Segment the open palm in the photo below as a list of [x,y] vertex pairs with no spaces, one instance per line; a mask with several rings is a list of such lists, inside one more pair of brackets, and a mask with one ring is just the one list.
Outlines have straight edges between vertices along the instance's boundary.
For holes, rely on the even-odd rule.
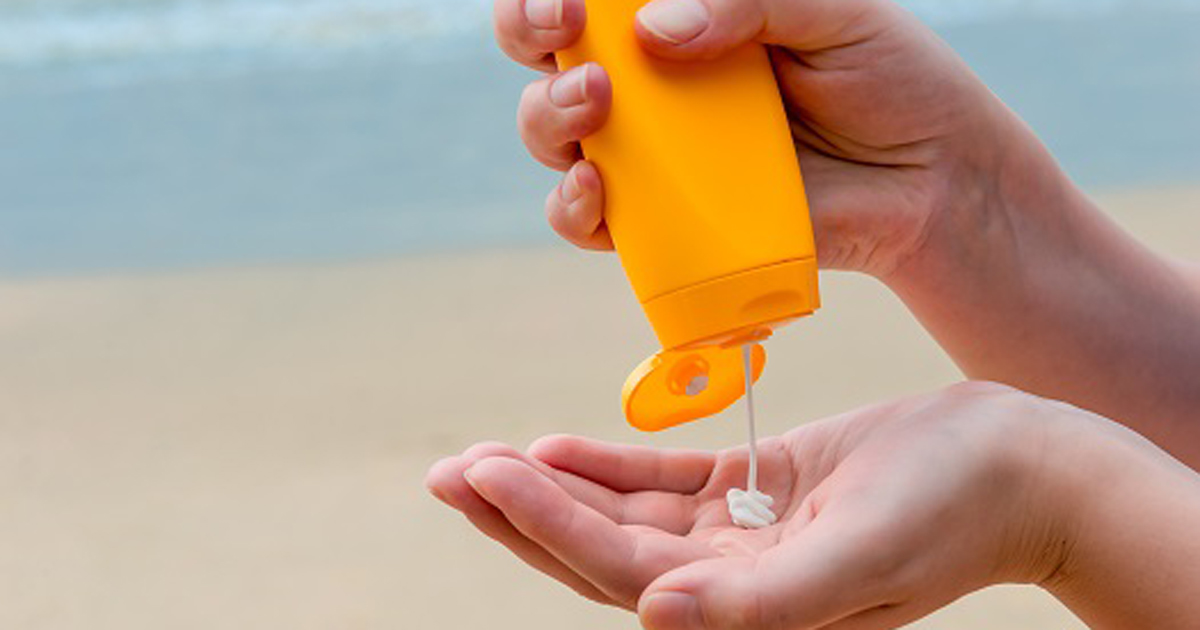
[[569,436],[543,438],[524,453],[502,444],[483,444],[434,465],[427,482],[432,492],[527,562],[593,600],[639,611],[648,627],[744,628],[892,627],[924,615],[970,591],[998,581],[1037,580],[1042,569],[1024,563],[1018,549],[1046,527],[1028,518],[1038,494],[1022,467],[1009,465],[1011,440],[1043,422],[1029,419],[1050,414],[1039,400],[996,386],[968,385],[929,396],[868,408],[761,441],[761,488],[776,499],[777,524],[757,531],[732,526],[724,498],[727,489],[744,485],[748,457],[745,448],[714,453],[613,445]]

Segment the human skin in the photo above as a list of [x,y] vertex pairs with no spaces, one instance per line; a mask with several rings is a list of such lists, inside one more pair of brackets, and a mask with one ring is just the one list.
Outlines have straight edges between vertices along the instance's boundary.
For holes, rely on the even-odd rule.
[[723,495],[745,480],[748,453],[744,447],[715,453],[613,445],[565,435],[541,439],[525,453],[501,444],[483,444],[433,465],[426,482],[431,492],[533,566],[593,600],[635,611],[648,629],[888,629],[916,620],[972,591],[997,583],[1039,583],[1095,628],[1189,629],[1200,616],[1200,536],[1200,476],[1133,432],[1093,414],[996,384],[964,383],[933,394],[857,410],[762,441],[763,489],[776,499],[777,524],[761,530],[745,530],[731,525]]
[[[970,70],[944,42],[907,12],[886,0],[657,0],[643,9],[634,28],[649,53],[679,60],[711,58],[752,40],[768,44],[806,181],[821,267],[870,273],[896,292],[969,378],[1003,382],[1034,393],[1068,401],[1129,425],[1193,467],[1200,466],[1200,315],[1200,287],[1194,269],[1155,255],[1111,222],[1065,175],[1035,135]],[[562,75],[554,72],[553,53],[575,42],[587,21],[584,0],[496,0],[497,41],[512,58],[548,73],[525,89],[517,123],[529,151],[544,164],[568,173],[545,202],[549,223],[567,240],[588,249],[610,249],[613,244],[603,221],[604,193],[600,170],[582,158],[578,141],[602,127],[615,94],[603,68],[592,64]]]

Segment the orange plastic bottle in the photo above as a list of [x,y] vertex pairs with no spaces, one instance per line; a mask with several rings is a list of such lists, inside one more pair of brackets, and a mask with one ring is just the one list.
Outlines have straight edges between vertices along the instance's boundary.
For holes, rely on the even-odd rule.
[[[635,16],[646,0],[589,0],[587,26],[580,41],[556,57],[563,70],[592,60],[605,68],[613,83],[614,94],[611,115],[603,129],[583,141],[584,154],[599,168],[606,190],[605,219],[628,277],[664,350],[643,362],[628,378],[623,394],[626,419],[640,430],[658,430],[717,413],[744,395],[741,345],[764,340],[777,327],[814,311],[819,305],[815,248],[801,176],[786,117],[765,48],[754,43],[712,62],[672,62],[651,56],[638,45],[634,32]],[[755,347],[755,379],[761,373],[766,353]]]

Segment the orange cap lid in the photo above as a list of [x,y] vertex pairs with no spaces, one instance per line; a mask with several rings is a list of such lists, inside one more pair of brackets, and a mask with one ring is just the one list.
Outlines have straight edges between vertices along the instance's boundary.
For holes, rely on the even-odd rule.
[[[745,394],[744,356],[741,343],[722,346],[706,346],[690,350],[664,350],[643,361],[627,378],[622,394],[624,412],[628,422],[636,428],[645,431],[658,431],[718,413],[729,407]],[[751,357],[754,382],[760,378],[766,362],[766,352],[760,344],[753,343]]]

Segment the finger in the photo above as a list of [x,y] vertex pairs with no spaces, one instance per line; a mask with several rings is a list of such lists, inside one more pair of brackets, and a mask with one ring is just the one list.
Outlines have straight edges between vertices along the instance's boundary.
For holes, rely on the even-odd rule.
[[[736,615],[727,612],[718,617],[702,608],[697,600],[689,594],[675,591],[656,591],[645,596],[639,604],[639,615],[647,628],[674,628],[694,630],[706,630],[710,628],[757,629],[767,627],[784,627],[790,630],[889,630],[907,625],[934,612],[937,606],[918,606],[906,603],[886,604],[873,607],[822,625],[769,625],[768,613],[760,612],[758,602],[751,596],[733,604],[740,608]],[[712,561],[711,571],[720,571],[730,575],[748,572],[744,567],[749,561],[745,558],[728,558]]]
[[705,486],[714,469],[717,457],[713,453],[695,450],[671,450],[629,445],[619,445],[580,437],[563,435],[543,437],[530,446],[529,454],[557,469],[570,472],[622,492],[653,490],[687,494],[697,493]]
[[665,574],[648,587],[639,608],[639,614],[647,627],[710,628],[738,628],[783,627],[793,629],[820,628],[864,611],[888,604],[894,593],[889,562],[894,556],[881,550],[881,542],[863,534],[865,529],[854,516],[864,516],[851,514],[847,517],[817,519],[775,547],[757,557],[727,557],[694,563]]
[[875,0],[677,0],[655,0],[638,12],[637,31],[642,44],[654,53],[673,59],[709,59],[717,57],[752,40],[789,47],[803,51],[838,47],[866,39],[884,28],[888,20],[885,14],[895,11],[887,3]]
[[[615,601],[568,567],[543,548],[520,533],[499,510],[484,500],[466,483],[463,472],[478,460],[465,457],[452,457],[441,460],[432,467],[426,477],[426,486],[435,497],[463,513],[474,526],[487,536],[502,544],[528,565],[565,585],[585,598],[607,605],[616,605]],[[485,451],[479,450],[476,455],[483,456]]]
[[582,32],[586,21],[586,12],[583,0],[496,0],[494,8],[494,27],[497,41],[502,50],[516,61],[539,70],[550,71],[555,69],[553,53],[572,45]]
[[566,490],[574,499],[583,503],[612,519],[620,522],[626,510],[622,503],[622,496],[611,489],[565,471],[560,471],[517,450],[509,445],[497,442],[485,442],[469,447],[460,458],[462,464],[454,470],[458,477],[440,477],[450,481],[452,485],[446,486],[444,495],[453,508],[459,506],[450,502],[464,497],[470,502],[465,505],[481,505],[492,507],[484,501],[480,501],[478,495],[467,483],[463,475],[466,469],[478,461],[491,457],[505,457],[520,461],[531,466]]
[[444,494],[449,505],[461,510],[453,501],[462,494],[466,495],[468,507],[483,504],[490,508],[490,504],[479,500],[477,493],[467,485],[461,473],[472,464],[488,457],[505,457],[520,461],[532,467],[560,486],[574,499],[597,511],[614,522],[624,525],[641,525],[676,534],[686,534],[695,526],[695,502],[689,497],[671,493],[641,493],[633,495],[622,494],[608,487],[570,472],[558,469],[502,443],[488,442],[472,446],[462,456],[463,465],[450,480],[453,484]]
[[601,67],[593,63],[588,63],[559,74],[533,82],[524,90],[518,110],[518,130],[531,155],[546,166],[563,172],[581,157],[579,141],[600,129],[606,121],[611,107],[612,89],[608,75]]
[[604,192],[599,173],[591,162],[579,161],[570,170],[559,185],[546,198],[546,213],[549,224],[563,238],[583,249],[605,251],[614,249],[614,244],[603,218]]
[[[631,469],[618,457],[614,458],[598,451],[604,448],[619,449],[624,447],[572,436],[550,436],[535,441],[528,450],[530,458],[537,463],[539,471],[545,467],[580,484],[593,484],[611,492],[615,506],[607,501],[601,502],[588,499],[587,495],[574,490],[570,485],[559,483],[573,496],[618,523],[625,525],[644,525],[678,535],[685,535],[698,526],[697,515],[698,501],[693,492],[678,492],[669,485],[655,485],[651,479],[614,486],[608,481],[619,481],[622,475],[631,476],[658,473],[646,467],[641,470]],[[580,470],[574,470],[571,465],[577,460],[591,460]],[[698,451],[693,453],[699,460],[711,460],[713,455]],[[683,486],[684,490],[691,490],[690,486]],[[707,467],[711,472],[712,466],[710,462]],[[645,449],[652,453],[659,451]]]
[[632,607],[645,587],[661,574],[680,566],[713,555],[713,551],[702,544],[669,534],[649,532],[641,528],[622,527],[591,508],[575,500],[561,488],[527,464],[508,458],[486,458],[465,471],[468,481],[482,497],[501,511],[518,531],[541,546],[617,602]]

